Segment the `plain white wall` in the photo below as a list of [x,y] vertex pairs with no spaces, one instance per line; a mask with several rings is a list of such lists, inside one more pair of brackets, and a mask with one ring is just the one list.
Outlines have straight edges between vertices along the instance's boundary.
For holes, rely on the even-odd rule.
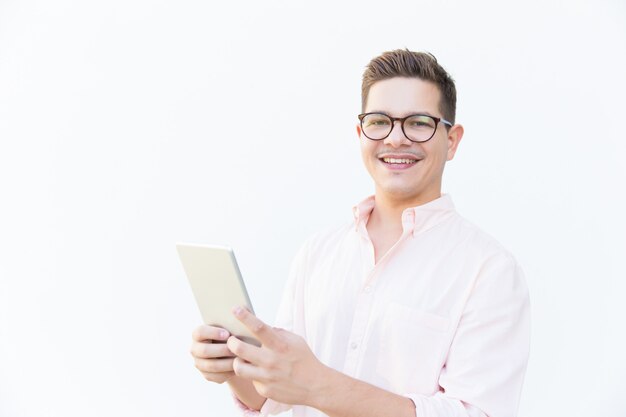
[[532,351],[519,416],[626,416],[624,389],[626,241],[624,98],[626,91],[626,7],[624,1],[441,1],[325,3],[112,0],[105,2],[0,0],[0,417],[45,416],[237,416],[225,387],[208,384],[195,370],[188,352],[191,332],[200,319],[173,245],[179,240],[233,245],[259,317],[271,322],[292,255],[307,236],[320,228],[349,220],[351,206],[373,191],[361,162],[354,128],[360,108],[360,77],[366,62],[383,51],[398,48],[431,51],[458,82],[458,120],[467,130],[456,159],[447,167],[443,190],[451,193],[460,212],[497,238],[517,256],[526,271],[533,307]]

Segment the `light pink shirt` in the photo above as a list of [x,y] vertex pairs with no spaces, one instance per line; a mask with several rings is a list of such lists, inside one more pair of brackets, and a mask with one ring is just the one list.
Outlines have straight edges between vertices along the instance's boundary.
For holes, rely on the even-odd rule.
[[[528,291],[521,269],[512,256],[492,238],[456,213],[450,196],[445,195],[427,204],[404,210],[402,217],[403,233],[400,240],[375,264],[373,247],[365,225],[374,206],[374,197],[368,198],[354,208],[355,221],[339,229],[315,235],[305,243],[294,260],[278,315],[276,326],[288,329],[304,337],[314,353],[321,362],[350,376],[411,399],[415,403],[417,417],[467,416],[516,417],[529,352],[530,314]],[[292,408],[294,417],[309,417],[326,415],[315,409],[295,404]],[[261,410],[261,415],[274,414],[290,407],[268,399]]]

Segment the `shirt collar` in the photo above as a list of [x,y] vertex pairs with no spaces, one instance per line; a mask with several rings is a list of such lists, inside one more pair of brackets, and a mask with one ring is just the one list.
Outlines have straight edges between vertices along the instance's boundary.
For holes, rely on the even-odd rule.
[[[448,218],[455,213],[455,207],[451,197],[447,194],[442,194],[439,198],[418,206],[405,209],[402,214],[402,224],[404,233],[411,232],[413,236],[428,230]],[[370,215],[375,205],[375,196],[372,195],[353,207],[353,212],[356,231],[364,230]]]

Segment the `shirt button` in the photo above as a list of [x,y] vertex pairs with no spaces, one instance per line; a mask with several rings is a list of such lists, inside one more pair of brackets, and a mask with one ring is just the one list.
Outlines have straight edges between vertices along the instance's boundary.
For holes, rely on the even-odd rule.
[[354,342],[352,342],[350,346],[353,350],[357,348],[358,346],[358,344]]
[[372,289],[372,287],[368,285],[368,286],[365,287],[364,290],[365,293],[370,293]]

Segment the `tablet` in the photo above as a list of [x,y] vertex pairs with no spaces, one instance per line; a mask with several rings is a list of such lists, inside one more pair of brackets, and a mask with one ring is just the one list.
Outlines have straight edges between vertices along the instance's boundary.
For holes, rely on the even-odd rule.
[[253,312],[252,306],[241,275],[232,249],[224,246],[188,244],[179,242],[176,247],[203,320],[205,324],[216,326],[224,328],[237,337],[249,343],[260,345],[249,330],[232,314],[232,308],[236,306],[245,306]]

